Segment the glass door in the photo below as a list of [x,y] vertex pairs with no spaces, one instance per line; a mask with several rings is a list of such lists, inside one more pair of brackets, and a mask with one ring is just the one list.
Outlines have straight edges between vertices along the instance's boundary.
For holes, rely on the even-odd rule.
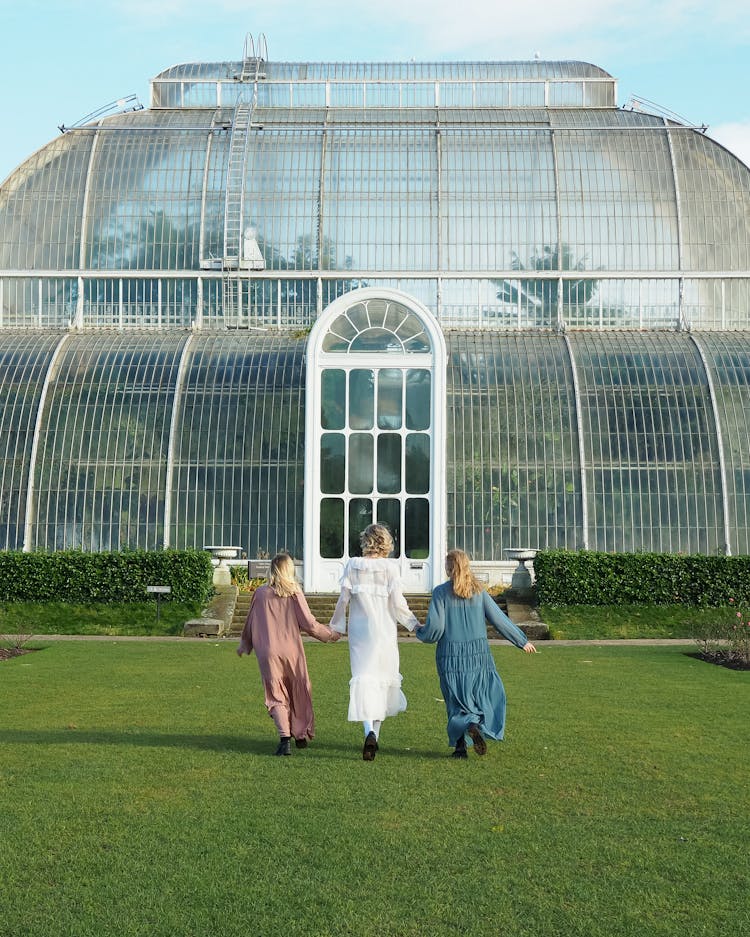
[[[429,339],[419,319],[407,309],[381,300],[353,306],[333,322],[327,334],[336,338],[324,343],[312,376],[313,394],[308,390],[306,473],[305,587],[312,591],[337,591],[343,565],[349,557],[360,555],[359,534],[370,522],[386,524],[394,537],[394,556],[399,562],[402,581],[406,592],[426,592],[433,587],[436,513],[436,483],[442,476],[436,457],[435,416],[442,408],[436,407],[434,365]],[[346,334],[346,348],[339,349],[338,335]],[[352,325],[360,326],[354,336]]]

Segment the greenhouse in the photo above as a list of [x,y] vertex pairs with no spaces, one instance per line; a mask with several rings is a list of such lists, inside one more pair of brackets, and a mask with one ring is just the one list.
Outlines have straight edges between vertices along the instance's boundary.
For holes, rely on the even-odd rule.
[[579,62],[376,63],[282,63],[249,37],[238,61],[177,65],[153,78],[149,107],[127,106],[69,127],[10,174],[0,188],[0,550],[153,549],[232,544],[253,558],[287,548],[303,565],[306,589],[331,591],[363,525],[379,519],[392,529],[408,592],[426,590],[443,578],[442,558],[449,545],[466,549],[481,569],[501,570],[515,547],[750,554],[750,169],[704,132],[666,115],[618,105],[616,80],[597,66]]

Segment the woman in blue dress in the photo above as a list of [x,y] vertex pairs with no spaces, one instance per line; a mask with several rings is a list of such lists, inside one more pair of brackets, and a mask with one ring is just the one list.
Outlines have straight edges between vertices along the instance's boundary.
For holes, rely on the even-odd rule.
[[525,634],[504,615],[471,571],[469,556],[463,550],[450,550],[446,558],[446,570],[449,580],[434,589],[425,626],[416,627],[415,633],[420,640],[427,643],[437,643],[436,662],[442,693],[448,716],[448,738],[455,758],[467,758],[467,737],[478,755],[486,754],[486,738],[501,740],[504,733],[506,698],[504,687],[495,665],[487,638],[486,620],[504,637],[527,653],[536,653],[536,647],[526,639]]

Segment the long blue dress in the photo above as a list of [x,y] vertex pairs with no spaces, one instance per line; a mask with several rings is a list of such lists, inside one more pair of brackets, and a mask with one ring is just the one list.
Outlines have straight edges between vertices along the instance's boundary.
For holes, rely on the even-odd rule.
[[485,590],[465,600],[453,594],[452,584],[449,580],[434,589],[425,625],[417,628],[414,633],[425,643],[437,643],[436,664],[448,718],[447,732],[450,745],[455,746],[463,735],[469,745],[472,741],[466,734],[470,724],[477,724],[485,737],[500,740],[504,734],[506,695],[502,681],[497,671],[487,638],[486,620],[502,635],[520,649],[527,643],[527,637],[499,608]]

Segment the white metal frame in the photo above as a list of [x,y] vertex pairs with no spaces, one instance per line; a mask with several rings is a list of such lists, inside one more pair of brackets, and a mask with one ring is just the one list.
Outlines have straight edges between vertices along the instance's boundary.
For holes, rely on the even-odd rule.
[[[321,398],[321,375],[324,367],[342,366],[343,355],[327,353],[322,350],[322,341],[334,319],[351,306],[364,301],[380,299],[399,303],[414,313],[421,321],[430,340],[432,352],[424,355],[407,354],[397,355],[378,353],[373,356],[381,366],[386,360],[389,367],[430,367],[432,379],[431,460],[432,466],[430,551],[429,566],[423,588],[428,591],[444,579],[443,561],[447,548],[446,442],[446,371],[447,357],[444,336],[436,319],[428,309],[412,297],[397,290],[368,287],[349,292],[336,299],[321,315],[312,328],[308,341],[306,362],[304,530],[303,582],[306,591],[332,591],[336,586],[342,565],[340,561],[320,559],[318,551],[320,478],[318,454],[320,433],[317,419]],[[348,361],[368,366],[373,360],[369,355],[347,356]]]

